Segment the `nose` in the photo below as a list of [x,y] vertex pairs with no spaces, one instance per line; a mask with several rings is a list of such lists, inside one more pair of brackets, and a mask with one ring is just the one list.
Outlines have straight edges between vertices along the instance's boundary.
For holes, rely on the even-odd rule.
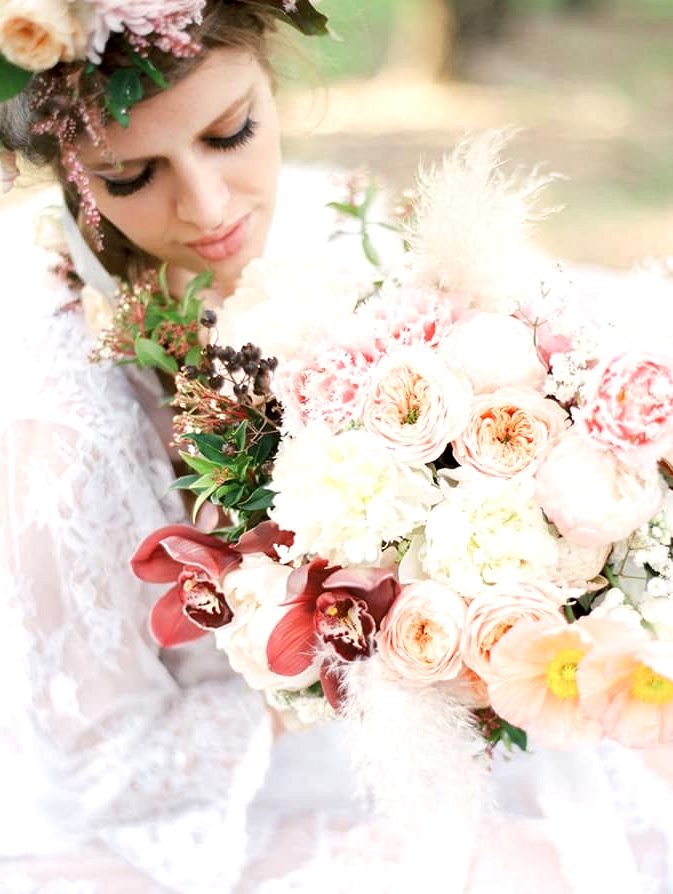
[[225,220],[225,211],[229,196],[229,190],[220,173],[215,171],[201,158],[200,163],[193,164],[178,173],[175,203],[176,215],[181,222],[192,225],[201,232],[216,231]]

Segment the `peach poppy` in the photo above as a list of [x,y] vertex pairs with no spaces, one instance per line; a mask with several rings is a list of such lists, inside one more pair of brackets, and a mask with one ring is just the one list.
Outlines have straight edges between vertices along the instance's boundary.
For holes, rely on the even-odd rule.
[[500,639],[491,652],[488,690],[494,710],[507,721],[525,730],[536,743],[550,747],[569,748],[594,744],[602,738],[602,725],[581,710],[577,678],[578,667],[593,645],[593,638],[581,623],[568,624],[560,620],[542,618],[535,621],[521,621]]

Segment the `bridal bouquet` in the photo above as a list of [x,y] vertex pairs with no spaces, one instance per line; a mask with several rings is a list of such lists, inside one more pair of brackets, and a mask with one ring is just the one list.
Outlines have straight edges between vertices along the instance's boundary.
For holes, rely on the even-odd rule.
[[[624,291],[588,301],[559,265],[551,265],[532,251],[528,236],[543,178],[509,179],[500,164],[501,134],[462,143],[437,169],[419,173],[417,196],[405,224],[405,254],[364,286],[341,267],[291,259],[254,261],[221,312],[200,317],[210,334],[200,362],[182,366],[176,376],[176,437],[190,472],[176,483],[194,493],[198,509],[211,502],[223,508],[231,524],[207,534],[181,525],[150,534],[131,562],[141,579],[173,583],[153,609],[151,627],[160,644],[175,645],[213,631],[215,644],[252,686],[292,722],[308,723],[341,713],[352,726],[355,753],[362,774],[384,806],[399,798],[401,774],[408,789],[440,795],[439,765],[454,801],[496,742],[576,748],[610,737],[632,748],[673,741],[673,518],[666,456],[673,452],[673,353],[670,279],[664,270],[643,271]],[[358,218],[363,206],[354,200],[340,208]]]

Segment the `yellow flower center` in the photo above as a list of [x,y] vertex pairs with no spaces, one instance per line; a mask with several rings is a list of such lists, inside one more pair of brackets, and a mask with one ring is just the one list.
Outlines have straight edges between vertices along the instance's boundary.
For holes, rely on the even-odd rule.
[[649,704],[664,705],[673,701],[673,682],[655,672],[645,664],[639,664],[633,674],[630,695],[639,701]]
[[586,652],[575,648],[568,648],[560,651],[546,667],[546,680],[548,688],[553,694],[562,699],[576,699],[578,695],[578,689],[576,681],[576,674],[578,665]]

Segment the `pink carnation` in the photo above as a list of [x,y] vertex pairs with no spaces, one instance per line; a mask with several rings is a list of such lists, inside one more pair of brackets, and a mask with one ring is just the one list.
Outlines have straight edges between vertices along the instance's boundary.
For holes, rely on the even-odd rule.
[[461,433],[467,421],[472,392],[447,367],[438,355],[427,347],[401,347],[389,356],[383,357],[376,367],[363,409],[362,418],[365,429],[381,438],[382,442],[403,462],[420,464],[430,462],[438,458],[451,440]]
[[445,293],[436,288],[419,285],[404,285],[393,290],[387,291],[382,298],[371,299],[357,312],[362,325],[371,329],[377,350],[384,353],[390,350],[392,344],[405,345],[424,345],[436,349],[448,333],[453,323],[453,313],[452,306]]
[[523,621],[517,624],[498,641],[491,654],[488,688],[493,709],[507,721],[526,730],[535,742],[548,747],[569,748],[594,744],[602,738],[602,725],[582,711],[577,681],[578,669],[593,646],[593,638],[580,622],[570,624],[545,617],[539,620]]
[[584,391],[582,405],[575,415],[575,420],[597,444],[616,451],[623,460],[640,464],[656,462],[673,444],[673,368],[670,361],[648,355],[623,354],[614,358],[594,373]]
[[453,445],[454,455],[458,463],[471,465],[486,474],[507,478],[539,463],[564,430],[568,422],[567,414],[554,400],[544,398],[533,389],[507,387],[477,397],[473,403],[468,424],[463,432]]
[[593,446],[591,442],[573,427],[564,434],[548,455],[537,472],[537,499],[548,518],[568,540],[587,546],[601,546],[627,538],[634,530],[657,514],[663,503],[665,492],[662,479],[654,467],[649,474],[641,475],[637,470],[622,463],[612,454]]

